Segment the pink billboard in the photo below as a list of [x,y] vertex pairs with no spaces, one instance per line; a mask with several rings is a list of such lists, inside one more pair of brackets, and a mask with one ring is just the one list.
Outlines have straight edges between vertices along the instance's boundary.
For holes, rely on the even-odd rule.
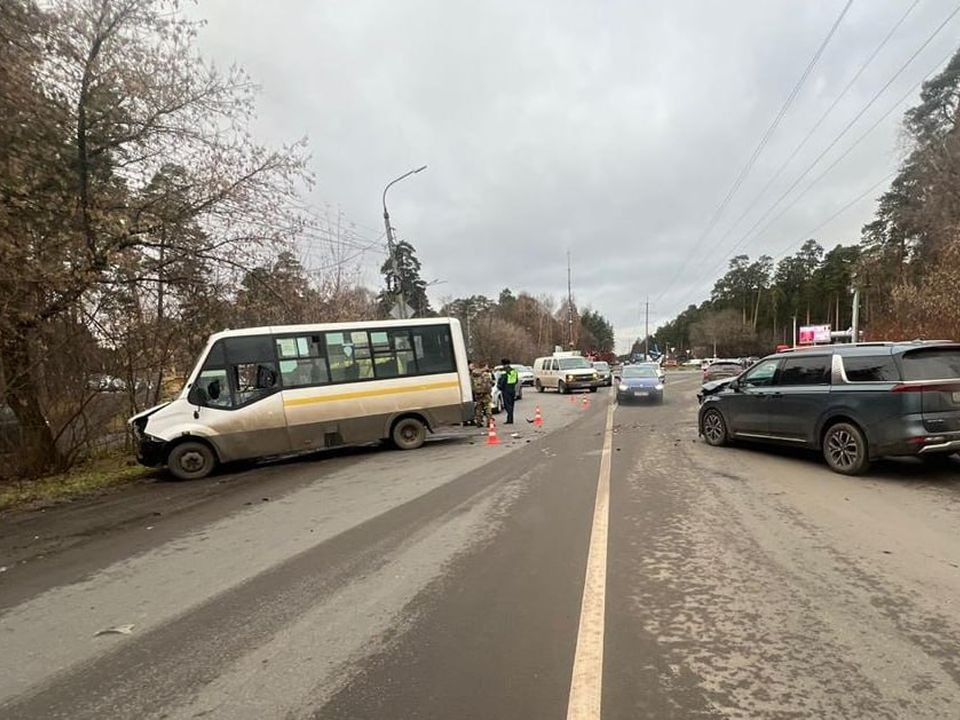
[[824,325],[817,325],[801,326],[799,329],[798,343],[802,345],[827,343],[831,343],[831,325],[826,324]]

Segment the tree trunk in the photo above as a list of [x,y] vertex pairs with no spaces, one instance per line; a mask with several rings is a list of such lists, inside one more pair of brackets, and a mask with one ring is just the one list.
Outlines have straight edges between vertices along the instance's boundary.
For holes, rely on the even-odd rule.
[[22,469],[31,474],[37,474],[58,468],[61,460],[52,431],[47,422],[39,403],[39,391],[34,375],[29,349],[29,342],[33,332],[23,328],[13,331],[0,345],[1,364],[4,374],[5,400],[17,418],[21,440],[21,451]]

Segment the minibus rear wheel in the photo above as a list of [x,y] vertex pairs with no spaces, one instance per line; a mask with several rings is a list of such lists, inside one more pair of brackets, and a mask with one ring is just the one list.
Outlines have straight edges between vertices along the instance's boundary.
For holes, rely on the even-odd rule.
[[405,450],[411,450],[421,447],[425,442],[427,433],[427,429],[424,423],[419,419],[412,417],[407,417],[401,419],[394,425],[391,438],[394,444],[398,449]]
[[216,458],[211,448],[206,443],[195,441],[185,441],[178,444],[170,451],[167,461],[168,470],[179,480],[194,480],[206,477],[215,469],[217,463]]

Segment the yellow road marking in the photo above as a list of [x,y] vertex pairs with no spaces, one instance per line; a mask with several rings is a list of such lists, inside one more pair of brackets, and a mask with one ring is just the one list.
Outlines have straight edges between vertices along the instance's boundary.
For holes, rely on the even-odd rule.
[[608,408],[585,578],[576,648],[568,703],[567,720],[599,720],[601,712],[606,580],[613,420],[615,405],[611,402]]
[[459,387],[459,380],[413,385],[391,388],[384,388],[298,398],[292,398],[284,401],[284,407],[289,407],[336,401],[401,394],[424,391]]

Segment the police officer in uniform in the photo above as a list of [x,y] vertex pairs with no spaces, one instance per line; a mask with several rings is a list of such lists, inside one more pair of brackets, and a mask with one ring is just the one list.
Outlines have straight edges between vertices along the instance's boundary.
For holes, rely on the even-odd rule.
[[512,368],[509,359],[501,359],[502,370],[497,382],[498,387],[502,393],[504,407],[507,416],[504,424],[513,424],[514,420],[514,408],[516,396],[516,391],[519,381],[519,375],[516,369]]

